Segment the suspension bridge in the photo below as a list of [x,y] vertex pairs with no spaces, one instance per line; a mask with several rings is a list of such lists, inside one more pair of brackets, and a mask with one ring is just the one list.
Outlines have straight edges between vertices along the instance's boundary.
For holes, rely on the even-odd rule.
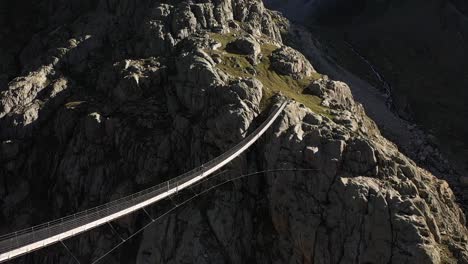
[[271,126],[285,108],[287,101],[285,100],[280,103],[275,105],[267,119],[254,131],[238,144],[219,156],[201,166],[170,180],[139,192],[110,202],[94,208],[46,223],[5,235],[0,236],[0,263],[4,262],[54,244],[90,230],[139,210],[144,210],[144,208],[179,192],[198,183],[218,170],[240,155],[259,139]]

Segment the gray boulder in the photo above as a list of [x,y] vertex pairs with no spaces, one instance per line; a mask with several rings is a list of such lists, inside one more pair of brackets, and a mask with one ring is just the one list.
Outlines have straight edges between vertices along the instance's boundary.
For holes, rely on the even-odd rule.
[[312,74],[316,72],[308,60],[299,52],[287,46],[284,46],[279,49],[275,50],[270,57],[271,65],[274,70],[280,74],[285,75],[290,75],[297,79],[301,79],[306,77],[310,77]]
[[347,84],[339,81],[330,80],[327,76],[323,76],[322,78],[313,82],[307,87],[305,91],[309,93],[317,96],[323,98],[330,107],[341,110],[346,109],[352,109],[355,105],[351,91]]
[[227,44],[227,50],[233,52],[245,55],[249,55],[253,60],[255,63],[261,53],[261,48],[259,43],[250,35],[247,36],[243,36],[238,38],[232,42]]

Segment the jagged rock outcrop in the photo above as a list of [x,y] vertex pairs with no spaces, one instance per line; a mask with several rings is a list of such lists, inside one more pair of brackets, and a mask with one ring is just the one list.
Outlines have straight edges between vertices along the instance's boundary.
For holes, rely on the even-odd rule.
[[[264,147],[264,158],[268,169],[291,168],[313,169],[313,172],[282,172],[266,178],[272,222],[279,237],[275,248],[285,260],[304,260],[309,263],[363,263],[367,262],[378,263],[394,262],[399,263],[440,263],[452,261],[450,255],[462,262],[466,261],[466,251],[458,246],[456,241],[466,241],[466,237],[457,235],[464,232],[464,219],[461,224],[453,224],[464,218],[463,213],[455,204],[453,194],[446,183],[436,179],[426,171],[416,167],[414,163],[399,153],[395,146],[384,139],[377,133],[363,133],[359,136],[342,126],[324,121],[308,123],[308,115],[315,115],[309,110],[293,104],[287,108],[283,120],[272,133],[273,137]],[[458,225],[459,229],[444,238],[440,229]],[[445,240],[452,240],[452,236],[457,237],[447,246],[452,253],[447,252],[445,246],[438,248],[437,244]]]
[[[115,255],[107,256],[112,263],[362,263],[417,263],[468,262],[467,232],[463,215],[446,183],[420,168],[399,152],[395,145],[383,138],[374,123],[366,116],[362,106],[354,101],[347,85],[324,77],[312,82],[313,67],[301,53],[283,44],[275,15],[256,0],[229,1],[119,1],[99,1],[91,11],[81,14],[75,21],[58,28],[43,28],[23,50],[22,61],[24,73],[11,80],[0,94],[0,232],[4,233],[98,205],[174,177],[222,153],[241,140],[263,119],[272,103],[278,102],[272,92],[276,81],[284,81],[299,89],[299,82],[309,82],[306,90],[285,90],[286,95],[300,94],[305,102],[290,102],[279,120],[250,152],[231,163],[222,177],[231,178],[254,171],[268,171],[220,187],[159,220]],[[72,251],[84,262],[91,262],[115,245],[114,234],[103,228],[67,242]],[[20,259],[19,263],[67,263],[70,257],[52,249],[37,252]],[[134,214],[113,224],[121,236],[127,237],[148,221],[147,216]],[[244,53],[231,53],[226,44],[242,40],[241,36],[248,36],[247,45],[237,42]],[[173,205],[169,204],[147,209],[156,216]],[[244,68],[253,68],[258,74],[247,74]],[[256,62],[248,60],[254,54]],[[314,106],[315,112],[305,106]],[[237,63],[225,63],[237,59]]]
[[251,64],[255,64],[258,58],[258,57],[261,53],[261,48],[259,43],[251,36],[243,36],[229,43],[228,42],[227,49],[244,55],[249,55],[249,57],[253,63]]
[[324,99],[322,103],[323,104],[334,109],[344,110],[349,109],[353,109],[356,105],[353,100],[353,97],[349,87],[345,83],[337,81],[330,80],[327,76],[323,76],[322,78],[313,82],[305,89],[312,94],[320,97]]
[[297,79],[308,77],[315,71],[309,61],[299,52],[289,47],[285,46],[274,51],[271,56],[272,66],[274,70],[281,74],[286,75],[290,75]]

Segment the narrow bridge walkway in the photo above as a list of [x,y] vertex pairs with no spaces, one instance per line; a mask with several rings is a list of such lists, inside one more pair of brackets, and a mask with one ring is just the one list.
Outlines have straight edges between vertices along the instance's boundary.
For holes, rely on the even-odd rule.
[[276,105],[267,119],[257,129],[238,144],[226,152],[201,166],[170,180],[134,194],[85,211],[30,228],[6,235],[0,237],[0,263],[48,246],[97,227],[136,211],[144,208],[149,205],[166,198],[200,181],[219,169],[240,155],[260,138],[264,133],[274,122],[286,106],[287,101],[283,101],[280,105]]

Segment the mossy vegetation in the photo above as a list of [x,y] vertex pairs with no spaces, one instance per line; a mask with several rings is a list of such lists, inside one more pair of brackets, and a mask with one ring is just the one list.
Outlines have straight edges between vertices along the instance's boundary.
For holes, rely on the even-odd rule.
[[237,34],[239,34],[234,31],[232,31],[232,32],[224,34],[216,33],[211,33],[209,34],[212,39],[220,43],[221,43],[222,47],[221,46],[220,50],[225,50],[226,47],[228,43],[229,43],[235,39]]
[[252,65],[248,60],[247,56],[233,53],[226,51],[226,45],[235,39],[236,33],[223,34],[211,33],[211,37],[222,45],[218,50],[209,50],[210,55],[220,57],[221,61],[217,66],[226,73],[234,77],[238,77],[245,78],[254,77],[263,83],[263,95],[261,106],[263,108],[269,105],[271,97],[276,93],[280,92],[284,95],[301,103],[315,112],[324,115],[329,116],[328,109],[320,105],[322,100],[318,97],[304,93],[304,89],[313,81],[320,78],[320,74],[315,73],[309,77],[297,80],[287,75],[283,75],[279,74],[271,68],[270,56],[274,50],[278,49],[278,46],[267,42],[261,44],[261,48],[262,56],[256,65]]

